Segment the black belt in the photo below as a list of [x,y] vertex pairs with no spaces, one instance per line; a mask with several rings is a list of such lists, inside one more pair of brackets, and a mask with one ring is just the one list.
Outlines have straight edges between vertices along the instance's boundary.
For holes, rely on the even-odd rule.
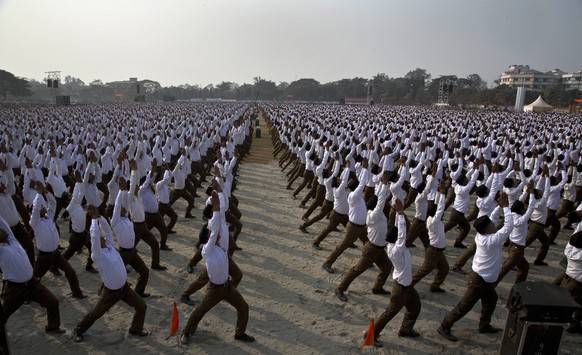
[[525,246],[522,246],[513,242],[510,242],[510,246],[514,246],[522,250],[526,249],[525,248]]
[[154,215],[158,214],[158,211],[152,213],[148,212],[145,212],[145,214],[150,215]]
[[216,284],[214,283],[209,281],[210,285],[216,287],[225,287],[227,285],[228,281],[228,279],[225,283],[221,284]]
[[9,284],[15,286],[31,286],[35,284],[40,280],[32,276],[32,278],[31,279],[27,281],[22,283],[18,282],[11,281],[9,280],[4,280]]
[[141,222],[133,222],[133,224],[140,225],[145,224],[145,221]]
[[428,247],[433,249],[437,251],[443,251],[446,249],[444,248],[438,248],[434,246],[430,245]]
[[416,218],[413,220],[415,220],[422,223],[426,223],[426,221],[419,218],[414,217]]
[[379,246],[374,244],[370,242],[368,243],[373,247],[377,249],[383,249],[386,247],[384,246]]
[[393,281],[401,287],[405,289],[412,287],[412,284],[408,286],[405,286],[401,284],[396,281]]
[[350,221],[349,222],[349,223],[355,226],[360,227],[364,227],[367,225],[365,224],[360,224],[362,225],[354,223]]
[[545,224],[543,224],[540,222],[535,221],[531,221],[531,223],[537,224],[541,226],[545,226]]
[[120,247],[120,250],[123,251],[133,251],[137,248],[133,247],[131,248],[126,248]]
[[39,255],[52,255],[60,253],[58,249],[55,250],[50,252],[47,252],[39,250]]

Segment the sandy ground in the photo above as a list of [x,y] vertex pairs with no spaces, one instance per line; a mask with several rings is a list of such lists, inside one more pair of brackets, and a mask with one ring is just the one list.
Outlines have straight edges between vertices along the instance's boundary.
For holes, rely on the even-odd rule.
[[[196,220],[180,218],[176,227],[178,233],[169,237],[169,245],[175,250],[161,252],[162,264],[169,266],[167,271],[151,271],[147,291],[153,295],[145,301],[148,306],[145,328],[153,333],[142,339],[127,334],[133,311],[123,303],[116,305],[89,329],[82,344],[73,342],[71,332],[75,325],[99,300],[96,292],[100,282],[99,276],[85,272],[83,267],[87,252],[73,257],[71,263],[78,273],[82,289],[90,296],[83,300],[72,299],[65,276],[56,277],[49,273],[43,279],[43,283],[59,298],[62,326],[67,330],[66,334],[57,336],[45,334],[46,313],[38,304],[24,305],[8,320],[7,328],[12,351],[16,354],[37,353],[162,353],[166,354],[199,353],[275,354],[280,353],[357,353],[371,317],[377,318],[388,305],[389,296],[373,295],[371,289],[378,270],[370,269],[355,280],[348,291],[349,302],[345,303],[337,299],[333,292],[344,274],[359,258],[362,249],[348,249],[334,265],[335,274],[328,274],[320,266],[343,235],[337,232],[330,234],[322,244],[323,250],[317,251],[311,248],[312,239],[327,224],[326,219],[309,227],[310,234],[304,234],[298,229],[303,211],[285,188],[286,179],[273,157],[268,133],[263,122],[262,138],[254,138],[252,154],[241,163],[238,189],[234,192],[239,199],[244,227],[238,243],[244,250],[235,252],[234,259],[245,275],[238,289],[250,306],[250,316],[247,332],[258,340],[250,345],[233,340],[236,312],[229,304],[221,303],[207,314],[187,346],[178,345],[176,337],[168,339],[173,302],[177,300],[182,328],[193,307],[178,302],[181,293],[203,268],[203,263],[197,266],[194,276],[184,270],[188,260],[194,253],[194,244],[201,226],[201,199],[197,199]],[[452,344],[439,336],[436,330],[445,314],[458,302],[466,286],[466,276],[450,272],[444,284],[445,294],[433,294],[428,291],[434,272],[416,286],[422,300],[422,309],[415,328],[422,336],[414,340],[397,337],[403,311],[389,323],[382,334],[383,349],[366,348],[364,352],[400,354],[490,354],[499,352],[502,334],[482,335],[477,332],[480,304],[454,326],[453,332],[461,341]],[[531,266],[529,279],[533,281],[550,281],[560,272],[559,263],[568,235],[567,231],[562,233],[548,255],[549,267]],[[498,287],[499,300],[492,322],[495,327],[504,328],[507,315],[506,302],[515,275],[512,271]],[[582,336],[564,332],[561,353],[568,354],[578,353],[582,343]],[[448,235],[446,254],[451,266],[462,251],[452,247],[452,236]],[[420,248],[411,249],[414,271],[421,265],[424,254]],[[146,264],[150,265],[150,251],[143,241],[137,247]],[[183,217],[186,204],[179,200],[174,208]],[[534,245],[526,250],[526,259],[533,261],[535,253]],[[128,280],[135,284],[137,275],[132,269]],[[191,296],[199,303],[203,290]],[[61,245],[66,246],[68,235],[63,235]],[[61,222],[61,230],[66,231],[66,222]],[[385,288],[391,289],[390,278]],[[473,231],[467,239],[472,241]]]

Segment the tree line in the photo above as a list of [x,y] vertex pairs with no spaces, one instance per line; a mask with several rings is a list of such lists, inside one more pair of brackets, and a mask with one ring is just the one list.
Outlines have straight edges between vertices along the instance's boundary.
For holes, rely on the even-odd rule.
[[[433,78],[425,69],[417,68],[410,71],[403,77],[390,77],[382,72],[369,79],[360,77],[340,80],[323,84],[313,78],[302,78],[290,83],[284,82],[277,83],[260,77],[255,77],[252,83],[239,84],[228,81],[204,86],[187,84],[163,87],[156,81],[147,79],[136,82],[140,87],[140,95],[145,95],[146,101],[207,99],[301,101],[314,102],[337,102],[347,97],[366,97],[371,87],[373,101],[377,104],[400,105],[429,105],[437,102],[439,89],[440,78]],[[138,95],[133,85],[124,90],[111,87],[98,79],[87,84],[80,79],[72,76],[66,76],[61,81],[58,89],[47,87],[46,78],[42,81],[20,78],[4,70],[0,70],[0,95],[5,101],[10,99],[22,102],[54,102],[55,95],[68,95],[74,103],[131,101]],[[471,74],[465,78],[445,77],[455,84],[449,96],[449,103],[454,106],[460,105],[491,106],[514,106],[517,89],[495,83],[496,87],[488,88],[486,82],[477,74]],[[560,86],[546,88],[542,95],[546,102],[554,106],[563,107],[569,106],[573,99],[581,96],[580,90],[566,90]],[[540,92],[527,91],[525,103],[533,102]]]

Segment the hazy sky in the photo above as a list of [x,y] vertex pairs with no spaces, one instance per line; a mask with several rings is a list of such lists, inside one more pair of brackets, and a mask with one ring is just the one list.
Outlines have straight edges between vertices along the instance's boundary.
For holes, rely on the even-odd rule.
[[231,0],[0,0],[0,68],[20,77],[42,80],[46,71],[60,70],[62,77],[69,75],[80,78],[87,84],[96,79],[106,82],[133,78],[157,80],[163,86],[190,84],[204,85],[230,81],[240,84],[251,83],[256,76],[279,83],[312,77],[322,83],[357,77],[371,78],[379,72],[397,78],[420,66],[434,76],[453,74],[462,78],[475,72],[490,84],[511,64],[528,64],[535,69],[546,71],[558,68],[568,72],[582,70],[582,0]]

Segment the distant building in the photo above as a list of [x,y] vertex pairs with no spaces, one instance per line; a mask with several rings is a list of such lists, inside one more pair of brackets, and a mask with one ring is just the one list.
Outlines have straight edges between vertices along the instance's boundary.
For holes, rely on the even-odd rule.
[[134,100],[135,97],[141,93],[141,89],[139,84],[137,78],[131,78],[126,81],[119,81],[109,82],[105,84],[114,90],[114,96],[117,100],[121,101],[130,100]]
[[546,72],[542,72],[537,70],[532,69],[527,65],[512,65],[501,74],[499,80],[501,85],[507,85],[511,87],[524,87],[531,91],[544,91],[546,88],[554,86],[561,85],[568,90],[579,89],[582,76],[582,70],[575,73],[566,73],[558,69]]

